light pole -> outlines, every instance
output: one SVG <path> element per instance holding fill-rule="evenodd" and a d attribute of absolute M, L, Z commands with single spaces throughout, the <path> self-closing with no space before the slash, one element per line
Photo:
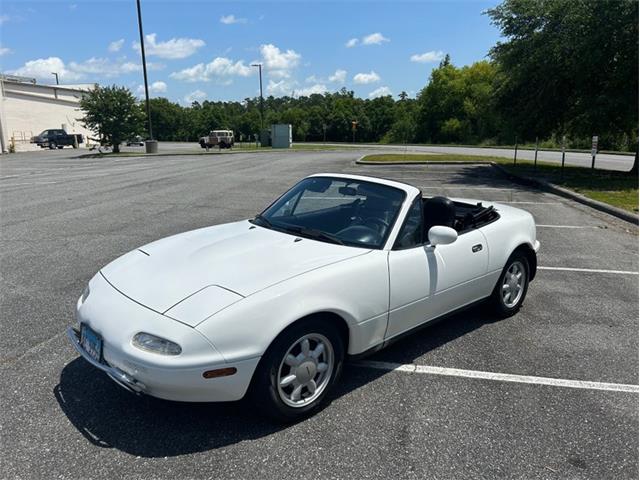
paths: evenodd
<path fill-rule="evenodd" d="M 137 6 L 137 10 L 141 52 L 144 81 L 146 109 L 148 120 L 149 142 L 145 142 L 147 153 L 153 153 L 157 152 L 157 143 L 153 141 L 152 125 L 151 118 L 149 98 L 148 84 L 146 64 L 144 41 L 144 37 L 143 33 L 140 0 L 136 0 Z"/>
<path fill-rule="evenodd" d="M 59 80 L 58 73 L 56 72 L 51 72 L 51 74 L 55 76 L 56 81 L 56 85 L 59 85 Z"/>
<path fill-rule="evenodd" d="M 251 66 L 256 67 L 258 67 L 259 71 L 260 96 L 260 104 L 261 126 L 261 130 L 260 135 L 262 135 L 262 132 L 264 128 L 264 103 L 263 96 L 262 73 L 262 66 L 261 62 L 256 64 L 251 64 Z"/>

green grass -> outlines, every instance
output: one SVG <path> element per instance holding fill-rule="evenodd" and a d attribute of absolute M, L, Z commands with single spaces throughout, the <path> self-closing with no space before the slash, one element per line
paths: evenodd
<path fill-rule="evenodd" d="M 376 162 L 454 162 L 469 163 L 487 161 L 497 162 L 507 170 L 517 175 L 546 181 L 567 188 L 590 198 L 633 212 L 638 213 L 638 177 L 627 173 L 570 166 L 565 166 L 564 173 L 559 165 L 539 162 L 536 169 L 531 161 L 520 161 L 514 167 L 512 159 L 500 157 L 461 155 L 447 154 L 443 155 L 431 154 L 378 154 L 365 156 L 362 160 Z"/>

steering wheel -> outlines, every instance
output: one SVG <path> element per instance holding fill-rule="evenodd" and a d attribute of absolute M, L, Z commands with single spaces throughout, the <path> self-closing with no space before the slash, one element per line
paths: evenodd
<path fill-rule="evenodd" d="M 368 217 L 361 220 L 362 224 L 367 226 L 371 226 L 377 229 L 380 234 L 389 228 L 389 223 L 384 220 L 380 218 L 374 217 Z"/>

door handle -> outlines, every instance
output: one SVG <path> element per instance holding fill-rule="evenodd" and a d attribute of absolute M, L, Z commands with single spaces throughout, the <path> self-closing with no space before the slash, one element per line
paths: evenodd
<path fill-rule="evenodd" d="M 479 244 L 472 246 L 472 252 L 475 253 L 476 253 L 482 250 L 483 249 L 482 244 Z"/>

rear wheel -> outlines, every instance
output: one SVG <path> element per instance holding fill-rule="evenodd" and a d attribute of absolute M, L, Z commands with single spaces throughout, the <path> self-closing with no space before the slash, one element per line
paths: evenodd
<path fill-rule="evenodd" d="M 53 150 L 57 148 L 57 144 L 54 142 L 50 142 L 49 145 L 49 149 Z"/>
<path fill-rule="evenodd" d="M 284 422 L 294 422 L 311 414 L 319 408 L 341 373 L 344 356 L 344 344 L 337 328 L 326 320 L 318 317 L 302 320 L 283 332 L 271 345 L 262 359 L 254 375 L 250 393 L 252 400 L 259 409 L 276 420 Z"/>
<path fill-rule="evenodd" d="M 495 312 L 502 318 L 506 318 L 515 314 L 521 308 L 527 293 L 529 281 L 529 264 L 526 257 L 523 253 L 515 251 L 509 258 L 493 291 L 490 302 Z"/>

